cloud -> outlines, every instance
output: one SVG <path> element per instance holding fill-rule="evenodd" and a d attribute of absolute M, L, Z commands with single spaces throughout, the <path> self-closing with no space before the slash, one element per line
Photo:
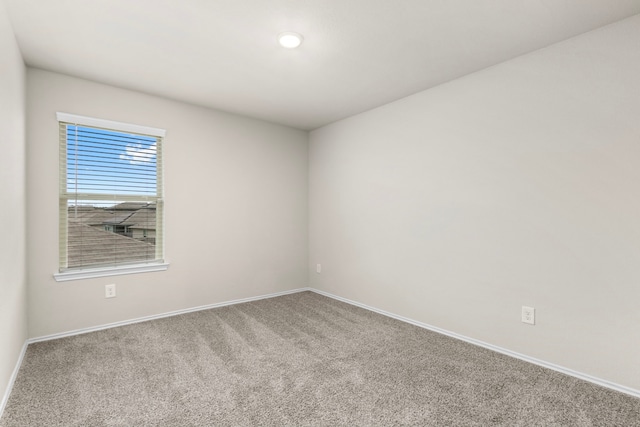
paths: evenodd
<path fill-rule="evenodd" d="M 154 142 L 151 146 L 145 147 L 141 144 L 131 144 L 126 146 L 125 153 L 120 154 L 120 159 L 127 161 L 132 164 L 142 164 L 151 162 L 155 160 L 156 156 L 156 143 Z"/>

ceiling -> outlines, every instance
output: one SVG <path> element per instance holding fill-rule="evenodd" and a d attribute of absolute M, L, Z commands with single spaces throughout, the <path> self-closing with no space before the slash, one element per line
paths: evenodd
<path fill-rule="evenodd" d="M 640 13 L 640 0 L 172 0 L 1 0 L 6 4 L 18 43 L 27 65 L 308 130 L 330 123 L 636 14 Z M 297 49 L 284 49 L 277 44 L 276 35 L 284 30 L 304 34 L 304 43 Z"/>

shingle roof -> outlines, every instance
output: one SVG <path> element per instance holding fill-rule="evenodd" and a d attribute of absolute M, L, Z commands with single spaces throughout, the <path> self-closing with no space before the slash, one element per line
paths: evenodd
<path fill-rule="evenodd" d="M 155 257 L 155 245 L 99 229 L 86 224 L 70 222 L 68 228 L 68 268 L 87 266 L 106 266 L 130 261 L 134 262 L 153 261 Z"/>
<path fill-rule="evenodd" d="M 129 225 L 128 219 L 135 213 L 133 212 L 119 212 L 116 214 L 112 214 L 112 217 L 105 221 L 104 220 L 104 224 L 112 224 L 125 225 Z"/>
<path fill-rule="evenodd" d="M 123 224 L 129 225 L 129 228 L 134 229 L 141 229 L 156 230 L 156 209 L 140 209 L 132 214 Z"/>
<path fill-rule="evenodd" d="M 105 223 L 112 223 L 114 216 L 113 212 L 102 209 L 97 209 L 93 207 L 88 208 L 84 207 L 79 207 L 76 213 L 75 208 L 71 207 L 69 210 L 69 221 L 71 222 L 82 223 L 92 225 L 101 225 Z"/>
<path fill-rule="evenodd" d="M 130 228 L 156 230 L 156 212 L 155 205 L 150 205 L 144 204 L 142 209 L 139 207 L 135 210 L 129 211 L 121 209 L 114 211 L 110 209 L 97 208 L 90 206 L 78 206 L 77 213 L 74 207 L 69 207 L 69 223 L 79 223 L 96 226 L 101 225 L 116 225 L 129 226 Z M 140 203 L 127 202 L 128 206 L 140 205 Z M 123 203 L 117 206 L 125 205 Z"/>
<path fill-rule="evenodd" d="M 124 202 L 116 205 L 112 207 L 112 209 L 117 210 L 127 210 L 134 211 L 143 208 L 155 208 L 155 204 L 148 203 L 144 202 Z"/>

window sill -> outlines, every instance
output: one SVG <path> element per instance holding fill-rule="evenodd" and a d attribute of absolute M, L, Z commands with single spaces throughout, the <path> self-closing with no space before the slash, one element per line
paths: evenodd
<path fill-rule="evenodd" d="M 54 279 L 58 282 L 86 279 L 119 275 L 142 273 L 149 272 L 164 271 L 168 269 L 169 265 L 168 263 L 159 263 L 157 264 L 140 264 L 124 266 L 101 268 L 88 269 L 69 271 L 54 274 Z"/>

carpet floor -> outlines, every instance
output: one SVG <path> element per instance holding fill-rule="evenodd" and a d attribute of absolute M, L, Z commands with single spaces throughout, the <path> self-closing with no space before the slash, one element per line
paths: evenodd
<path fill-rule="evenodd" d="M 23 426 L 331 426 L 381 425 L 458 426 L 640 426 L 640 400 L 632 397 L 310 292 L 300 293 L 197 312 L 29 345 L 0 425 L 4 427 Z"/>

